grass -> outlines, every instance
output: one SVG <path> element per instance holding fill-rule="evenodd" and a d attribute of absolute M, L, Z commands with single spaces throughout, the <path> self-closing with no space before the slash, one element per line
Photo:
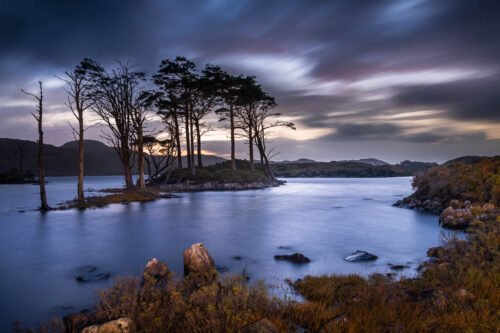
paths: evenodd
<path fill-rule="evenodd" d="M 104 207 L 111 204 L 137 202 L 147 202 L 156 200 L 160 198 L 171 198 L 171 194 L 163 193 L 155 188 L 147 188 L 142 190 L 109 189 L 103 190 L 103 192 L 112 193 L 104 196 L 92 196 L 85 198 L 85 203 L 80 203 L 76 200 L 70 201 L 59 207 L 59 209 L 74 209 L 72 208 L 82 209 Z"/>

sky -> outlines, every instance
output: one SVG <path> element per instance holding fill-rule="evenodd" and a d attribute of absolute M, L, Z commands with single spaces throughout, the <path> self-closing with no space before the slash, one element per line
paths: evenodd
<path fill-rule="evenodd" d="M 198 0 L 106 0 L 0 0 L 0 137 L 36 140 L 36 127 L 30 113 L 33 109 L 33 100 L 21 93 L 20 88 L 35 92 L 37 81 L 43 81 L 45 90 L 45 141 L 56 146 L 74 139 L 68 122 L 75 122 L 65 103 L 66 99 L 61 81 L 55 78 L 72 69 L 82 58 L 91 58 L 111 67 L 117 60 L 128 61 L 150 74 L 154 74 L 161 60 L 181 55 L 190 58 L 201 67 L 207 63 L 218 64 L 232 73 L 255 75 L 264 88 L 275 97 L 284 119 L 295 122 L 297 130 L 278 130 L 273 133 L 272 146 L 278 154 L 274 160 L 306 158 L 324 161 L 372 157 L 394 162 L 405 160 L 442 161 L 465 155 L 500 155 L 500 2 L 493 0 L 412 0 L 402 1 L 302 0 Z M 204 150 L 225 157 L 229 152 L 228 133 L 222 128 L 205 136 Z M 99 139 L 102 128 L 90 119 L 86 138 Z M 246 158 L 246 148 L 241 142 L 238 146 L 239 157 Z M 215 126 L 223 126 L 212 119 Z"/>

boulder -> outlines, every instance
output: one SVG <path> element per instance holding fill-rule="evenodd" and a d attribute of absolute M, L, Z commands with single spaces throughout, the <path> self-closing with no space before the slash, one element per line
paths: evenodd
<path fill-rule="evenodd" d="M 98 270 L 97 267 L 91 266 L 84 266 L 79 269 L 80 273 L 75 278 L 77 282 L 83 283 L 94 282 L 102 280 L 106 280 L 110 278 L 111 274 L 107 272 L 103 272 Z"/>
<path fill-rule="evenodd" d="M 278 333 L 279 331 L 273 323 L 267 319 L 264 318 L 257 321 L 244 327 L 243 330 L 244 333 Z"/>
<path fill-rule="evenodd" d="M 438 246 L 436 247 L 432 247 L 428 249 L 427 254 L 428 257 L 441 258 L 443 258 L 445 255 L 445 248 L 442 246 Z"/>
<path fill-rule="evenodd" d="M 459 300 L 463 301 L 467 301 L 472 300 L 475 298 L 473 294 L 466 290 L 467 289 L 462 288 L 456 292 L 456 296 Z"/>
<path fill-rule="evenodd" d="M 215 264 L 213 259 L 207 250 L 202 243 L 196 243 L 185 249 L 183 253 L 184 269 L 184 274 L 187 275 L 191 273 L 205 274 L 206 273 L 215 271 Z"/>
<path fill-rule="evenodd" d="M 491 203 L 485 203 L 482 208 L 485 212 L 487 212 L 491 211 L 495 209 L 495 205 Z"/>
<path fill-rule="evenodd" d="M 376 260 L 378 257 L 375 255 L 368 252 L 364 251 L 357 250 L 357 251 L 348 256 L 343 259 L 350 262 L 369 261 Z"/>
<path fill-rule="evenodd" d="M 307 257 L 305 256 L 301 253 L 295 253 L 291 255 L 275 255 L 274 258 L 275 260 L 284 261 L 289 261 L 295 263 L 309 263 L 311 260 Z"/>
<path fill-rule="evenodd" d="M 89 326 L 83 329 L 81 333 L 133 333 L 134 331 L 133 323 L 131 319 L 125 317 L 119 319 L 107 322 L 101 325 L 95 325 Z"/>
<path fill-rule="evenodd" d="M 452 200 L 450 200 L 449 205 L 450 206 L 454 209 L 458 209 L 462 207 L 462 203 L 458 200 L 454 199 Z"/>
<path fill-rule="evenodd" d="M 471 222 L 474 217 L 474 215 L 471 210 L 471 208 L 455 209 L 452 207 L 448 207 L 441 213 L 439 221 L 442 226 L 446 228 L 453 229 L 463 229 L 467 227 Z"/>
<path fill-rule="evenodd" d="M 390 269 L 395 270 L 400 270 L 407 269 L 411 266 L 399 264 L 393 265 L 394 264 L 389 264 L 390 268 Z"/>
<path fill-rule="evenodd" d="M 170 280 L 171 274 L 167 265 L 155 258 L 153 258 L 147 263 L 144 269 L 142 279 L 142 286 L 147 284 L 160 285 L 164 284 Z"/>

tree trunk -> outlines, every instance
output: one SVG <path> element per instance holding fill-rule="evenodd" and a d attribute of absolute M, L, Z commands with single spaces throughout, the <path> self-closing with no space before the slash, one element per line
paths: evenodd
<path fill-rule="evenodd" d="M 263 160 L 267 174 L 270 179 L 274 179 L 275 178 L 271 167 L 268 159 L 265 153 L 264 146 L 261 140 L 257 134 L 255 137 L 256 138 L 256 142 L 259 152 L 261 156 L 261 160 Z"/>
<path fill-rule="evenodd" d="M 192 113 L 192 105 L 190 105 L 190 115 L 191 113 L 190 120 L 190 129 L 191 151 L 190 155 L 191 159 L 191 171 L 192 175 L 195 175 L 196 173 L 195 159 L 194 148 L 194 127 Z"/>
<path fill-rule="evenodd" d="M 250 125 L 249 130 L 248 136 L 249 152 L 250 170 L 253 172 L 251 173 L 255 173 L 254 157 L 253 144 L 253 138 L 252 129 Z"/>
<path fill-rule="evenodd" d="M 180 129 L 178 119 L 177 112 L 174 112 L 174 118 L 175 132 L 175 136 L 177 152 L 177 160 L 178 168 L 181 169 L 182 169 L 183 165 L 182 164 L 182 148 L 180 142 Z"/>
<path fill-rule="evenodd" d="M 77 193 L 78 203 L 83 204 L 85 200 L 84 193 L 83 185 L 84 173 L 84 135 L 83 114 L 83 110 L 78 110 L 79 133 L 79 169 L 78 178 Z M 79 103 L 79 101 L 75 102 Z M 77 106 L 79 108 L 78 103 Z"/>
<path fill-rule="evenodd" d="M 151 161 L 150 163 L 149 159 L 145 158 L 146 165 L 148 172 L 148 181 L 151 181 L 152 177 L 151 172 Z"/>
<path fill-rule="evenodd" d="M 234 119 L 234 115 L 233 106 L 234 105 L 230 104 L 230 122 L 231 150 L 231 164 L 232 170 L 236 170 L 235 151 L 235 138 Z"/>
<path fill-rule="evenodd" d="M 137 152 L 138 160 L 138 173 L 139 171 L 138 188 L 141 190 L 145 188 L 144 169 L 144 160 L 143 133 L 142 126 L 141 124 L 137 130 L 137 144 L 138 154 Z"/>
<path fill-rule="evenodd" d="M 40 197 L 41 202 L 40 209 L 42 211 L 46 211 L 50 209 L 48 205 L 47 200 L 45 185 L 45 175 L 44 162 L 43 141 L 44 143 L 43 136 L 44 136 L 43 131 L 42 125 L 43 121 L 42 122 L 43 112 L 43 101 L 42 84 L 43 83 L 39 82 L 40 90 L 39 106 L 38 115 L 38 132 L 39 136 L 38 145 L 38 173 L 39 177 Z"/>
<path fill-rule="evenodd" d="M 197 151 L 198 163 L 198 167 L 203 167 L 202 159 L 201 146 L 201 138 L 200 125 L 199 120 L 197 120 L 195 121 L 197 140 Z"/>
<path fill-rule="evenodd" d="M 187 165 L 189 170 L 191 170 L 191 161 L 190 154 L 191 150 L 190 141 L 190 136 L 189 113 L 189 107 L 186 103 L 185 110 L 185 121 L 186 137 L 187 157 Z"/>
<path fill-rule="evenodd" d="M 132 169 L 130 163 L 130 153 L 131 155 L 128 145 L 128 137 L 126 136 L 122 136 L 121 140 L 120 155 L 125 181 L 125 185 L 127 189 L 132 189 L 134 186 L 132 176 Z"/>

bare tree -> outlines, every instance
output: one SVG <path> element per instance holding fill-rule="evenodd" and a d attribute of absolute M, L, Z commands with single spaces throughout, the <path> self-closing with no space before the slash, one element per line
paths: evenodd
<path fill-rule="evenodd" d="M 272 112 L 272 109 L 277 106 L 277 105 L 273 97 L 264 92 L 263 93 L 264 95 L 260 97 L 261 99 L 258 104 L 258 105 L 254 110 L 254 114 L 252 124 L 253 129 L 252 133 L 254 141 L 259 151 L 261 161 L 264 165 L 269 178 L 275 178 L 269 161 L 275 154 L 272 149 L 268 149 L 267 144 L 269 143 L 270 129 L 278 127 L 286 127 L 295 130 L 295 125 L 291 122 L 279 120 L 272 120 L 282 115 L 276 112 Z"/>
<path fill-rule="evenodd" d="M 38 95 L 21 90 L 25 94 L 30 96 L 34 98 L 37 102 L 36 111 L 31 114 L 37 122 L 38 130 L 38 172 L 40 192 L 40 211 L 47 211 L 51 209 L 47 203 L 47 199 L 45 185 L 45 170 L 44 161 L 43 140 L 44 136 L 43 131 L 43 95 L 42 82 L 38 81 L 40 90 Z"/>
<path fill-rule="evenodd" d="M 70 72 L 65 72 L 65 76 L 60 79 L 66 83 L 65 90 L 67 94 L 67 105 L 79 124 L 77 129 L 70 124 L 73 131 L 74 136 L 78 138 L 79 164 L 77 194 L 77 199 L 80 204 L 85 202 L 83 181 L 84 179 L 84 134 L 85 130 L 84 125 L 84 112 L 91 107 L 92 102 L 88 94 L 89 90 L 89 83 L 87 79 L 85 70 L 81 64 L 76 66 L 74 70 Z"/>
<path fill-rule="evenodd" d="M 89 96 L 92 101 L 92 109 L 109 129 L 111 133 L 103 133 L 103 137 L 111 144 L 119 156 L 122 166 L 124 174 L 126 188 L 130 189 L 133 188 L 132 171 L 133 166 L 134 152 L 132 148 L 134 132 L 134 113 L 139 92 L 141 91 L 140 87 L 145 78 L 144 72 L 133 71 L 131 66 L 127 63 L 123 63 L 119 62 L 117 67 L 108 72 L 96 62 L 86 58 L 82 63 L 91 83 L 89 92 Z"/>

